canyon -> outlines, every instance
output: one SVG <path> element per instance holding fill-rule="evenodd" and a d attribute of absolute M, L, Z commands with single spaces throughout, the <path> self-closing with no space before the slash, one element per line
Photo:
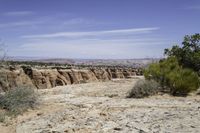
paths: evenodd
<path fill-rule="evenodd" d="M 62 86 L 71 84 L 75 84 L 93 82 L 99 82 L 108 81 L 112 79 L 119 79 L 130 78 L 133 76 L 137 76 L 142 75 L 142 70 L 139 68 L 114 67 L 82 67 L 84 68 L 76 67 L 72 68 L 62 67 L 37 67 L 25 66 L 21 65 L 23 66 L 12 66 L 2 67 L 0 70 L 0 92 L 8 90 L 12 88 L 22 87 L 26 87 L 38 89 L 47 89 L 52 88 L 58 86 Z"/>

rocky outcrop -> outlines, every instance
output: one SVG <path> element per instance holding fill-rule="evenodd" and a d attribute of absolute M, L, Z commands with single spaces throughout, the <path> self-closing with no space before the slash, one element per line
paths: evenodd
<path fill-rule="evenodd" d="M 1 91 L 5 91 L 11 88 L 20 87 L 22 87 L 21 86 L 34 88 L 41 89 L 51 88 L 57 86 L 61 86 L 71 84 L 75 84 L 88 82 L 107 81 L 116 78 L 129 78 L 129 77 L 142 74 L 140 70 L 139 69 L 127 68 L 87 68 L 79 69 L 51 68 L 33 68 L 26 66 L 22 66 L 20 67 L 11 67 L 6 69 L 4 68 L 0 69 L 0 89 Z"/>
<path fill-rule="evenodd" d="M 10 88 L 14 88 L 18 86 L 25 86 L 34 87 L 34 86 L 31 80 L 28 75 L 26 75 L 22 69 L 10 71 L 11 70 L 1 69 L 0 72 L 0 91 L 4 90 L 2 91 L 4 91 Z"/>

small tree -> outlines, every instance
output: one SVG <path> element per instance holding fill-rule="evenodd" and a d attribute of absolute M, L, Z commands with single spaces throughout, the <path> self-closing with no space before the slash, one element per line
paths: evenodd
<path fill-rule="evenodd" d="M 196 90 L 200 87 L 200 83 L 198 75 L 200 75 L 200 34 L 195 34 L 193 35 L 186 35 L 182 43 L 182 46 L 177 45 L 171 46 L 173 47 L 169 49 L 165 49 L 164 54 L 167 55 L 167 58 L 162 60 L 158 63 L 151 64 L 145 71 L 145 77 L 148 79 L 153 79 L 160 83 L 164 88 L 167 87 L 172 95 L 185 95 L 192 91 Z"/>
<path fill-rule="evenodd" d="M 179 64 L 183 66 L 183 67 L 190 68 L 200 73 L 200 34 L 196 34 L 189 36 L 190 35 L 186 35 L 182 43 L 182 47 L 181 47 L 177 45 L 174 46 L 170 49 L 165 49 L 165 50 L 164 54 L 168 56 L 169 57 L 175 56 L 178 60 Z"/>

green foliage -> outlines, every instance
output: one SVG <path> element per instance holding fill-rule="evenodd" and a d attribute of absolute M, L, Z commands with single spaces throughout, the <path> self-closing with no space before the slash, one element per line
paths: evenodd
<path fill-rule="evenodd" d="M 167 57 L 166 59 L 162 60 L 158 63 L 151 64 L 145 71 L 144 74 L 147 79 L 153 79 L 160 83 L 161 84 L 163 88 L 168 88 L 170 93 L 173 95 L 185 95 L 192 91 L 197 90 L 200 85 L 198 74 L 195 72 L 198 72 L 200 76 L 200 34 L 190 35 L 185 36 L 181 47 L 177 45 L 171 47 L 173 48 L 169 49 L 165 49 L 164 54 L 168 56 Z"/>
<path fill-rule="evenodd" d="M 167 57 L 171 57 L 173 56 L 177 58 L 180 65 L 184 66 L 182 67 L 190 68 L 200 73 L 200 34 L 196 34 L 189 36 L 190 35 L 186 35 L 184 38 L 184 41 L 182 43 L 182 47 L 180 47 L 177 45 L 174 46 L 170 49 L 165 49 L 165 55 L 169 56 Z"/>
<path fill-rule="evenodd" d="M 169 88 L 170 94 L 175 95 L 186 95 L 190 92 L 198 89 L 198 88 L 200 84 L 198 74 L 192 70 L 191 69 L 183 68 L 179 65 L 178 60 L 177 58 L 173 57 L 168 57 L 167 59 L 163 60 L 158 63 L 151 64 L 145 71 L 144 74 L 146 79 L 153 79 L 160 83 L 161 84 L 163 88 Z"/>
<path fill-rule="evenodd" d="M 128 98 L 141 98 L 150 96 L 155 94 L 159 92 L 160 85 L 158 85 L 160 84 L 152 80 L 139 80 L 129 93 L 127 97 Z"/>
<path fill-rule="evenodd" d="M 36 103 L 37 98 L 35 93 L 33 89 L 21 88 L 16 88 L 18 89 L 13 89 L 6 92 L 5 93 L 5 94 L 0 96 L 0 107 L 3 109 L 7 110 L 9 115 L 14 116 L 21 114 L 25 111 L 30 108 L 33 108 Z"/>
<path fill-rule="evenodd" d="M 171 89 L 171 94 L 176 95 L 185 95 L 190 92 L 193 91 L 197 90 L 199 86 L 199 78 L 197 74 L 193 71 L 190 69 L 180 69 L 179 71 L 175 71 L 171 72 L 167 75 L 167 79 L 169 80 L 169 85 Z"/>
<path fill-rule="evenodd" d="M 162 60 L 158 63 L 154 63 L 149 66 L 148 69 L 145 70 L 144 74 L 145 78 L 149 79 L 153 79 L 160 83 L 161 83 L 162 86 L 168 83 L 168 79 L 166 79 L 167 75 L 168 74 L 172 72 L 172 71 L 176 71 L 180 69 L 180 68 L 178 64 L 177 59 L 175 57 L 171 57 L 166 60 Z"/>

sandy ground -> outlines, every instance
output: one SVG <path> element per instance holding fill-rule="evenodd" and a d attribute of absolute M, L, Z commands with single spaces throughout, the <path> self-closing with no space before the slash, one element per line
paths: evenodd
<path fill-rule="evenodd" d="M 155 133 L 159 132 L 174 133 L 196 133 L 200 132 L 200 96 L 176 97 L 172 97 L 167 95 L 157 96 L 141 99 L 126 99 L 127 92 L 133 87 L 137 79 L 127 79 L 125 80 L 117 80 L 106 82 L 102 82 L 81 84 L 58 87 L 51 89 L 39 90 L 38 92 L 40 96 L 40 104 L 37 109 L 31 110 L 11 121 L 0 124 L 0 133 L 10 133 L 14 132 L 21 133 L 69 133 L 73 132 L 84 133 L 116 133 L 120 132 L 125 133 Z"/>

